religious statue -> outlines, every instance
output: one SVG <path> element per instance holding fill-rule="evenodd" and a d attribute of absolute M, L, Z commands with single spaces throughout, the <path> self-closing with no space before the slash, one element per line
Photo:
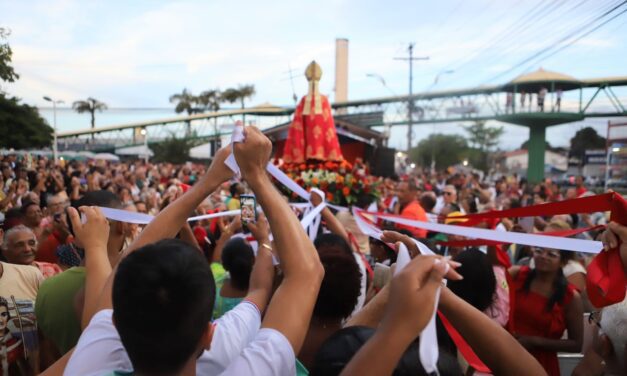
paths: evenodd
<path fill-rule="evenodd" d="M 331 161 L 338 162 L 343 160 L 330 105 L 327 97 L 319 93 L 319 82 L 322 75 L 322 70 L 316 62 L 312 61 L 308 66 L 305 72 L 305 76 L 309 82 L 308 94 L 302 98 L 295 110 L 294 117 L 289 129 L 283 155 L 284 162 L 288 164 Z"/>

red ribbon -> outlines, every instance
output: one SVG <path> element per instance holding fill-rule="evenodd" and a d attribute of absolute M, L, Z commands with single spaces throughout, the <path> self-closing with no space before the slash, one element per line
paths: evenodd
<path fill-rule="evenodd" d="M 445 327 L 449 335 L 457 347 L 459 351 L 471 367 L 476 371 L 483 373 L 491 373 L 491 371 L 480 359 L 464 339 L 461 335 L 446 318 L 439 310 L 438 315 L 441 321 Z"/>

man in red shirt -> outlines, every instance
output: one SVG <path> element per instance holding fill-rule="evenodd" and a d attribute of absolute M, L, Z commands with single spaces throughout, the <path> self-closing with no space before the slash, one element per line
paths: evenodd
<path fill-rule="evenodd" d="M 583 194 L 587 192 L 587 190 L 584 184 L 584 180 L 583 176 L 577 176 L 575 179 L 576 191 L 577 197 L 581 197 Z"/>
<path fill-rule="evenodd" d="M 427 222 L 428 220 L 425 212 L 417 200 L 417 196 L 418 190 L 414 181 L 410 179 L 408 182 L 403 181 L 398 184 L 397 193 L 400 205 L 400 215 L 405 218 Z M 417 238 L 425 238 L 428 231 L 398 224 L 396 224 L 397 229 L 407 229 Z"/>

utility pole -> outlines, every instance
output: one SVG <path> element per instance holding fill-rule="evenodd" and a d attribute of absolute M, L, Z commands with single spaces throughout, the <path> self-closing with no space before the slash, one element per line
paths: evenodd
<path fill-rule="evenodd" d="M 409 61 L 409 84 L 408 107 L 408 134 L 407 132 L 408 144 L 407 151 L 409 152 L 412 146 L 413 130 L 413 122 L 414 102 L 412 97 L 413 95 L 413 61 L 425 60 L 429 60 L 429 57 L 413 57 L 413 50 L 415 43 L 409 43 L 408 49 L 409 57 L 398 57 L 393 59 L 398 60 Z"/>

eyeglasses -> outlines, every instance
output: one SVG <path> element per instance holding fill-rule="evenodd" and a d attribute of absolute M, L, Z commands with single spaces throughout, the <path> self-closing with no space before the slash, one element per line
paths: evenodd
<path fill-rule="evenodd" d="M 559 251 L 541 248 L 538 248 L 534 249 L 534 255 L 535 255 L 539 256 L 544 254 L 550 258 L 555 259 L 560 258 L 560 254 Z"/>
<path fill-rule="evenodd" d="M 590 313 L 588 317 L 588 322 L 589 324 L 593 324 L 593 323 L 599 328 L 601 328 L 600 319 L 600 311 L 594 311 Z"/>

